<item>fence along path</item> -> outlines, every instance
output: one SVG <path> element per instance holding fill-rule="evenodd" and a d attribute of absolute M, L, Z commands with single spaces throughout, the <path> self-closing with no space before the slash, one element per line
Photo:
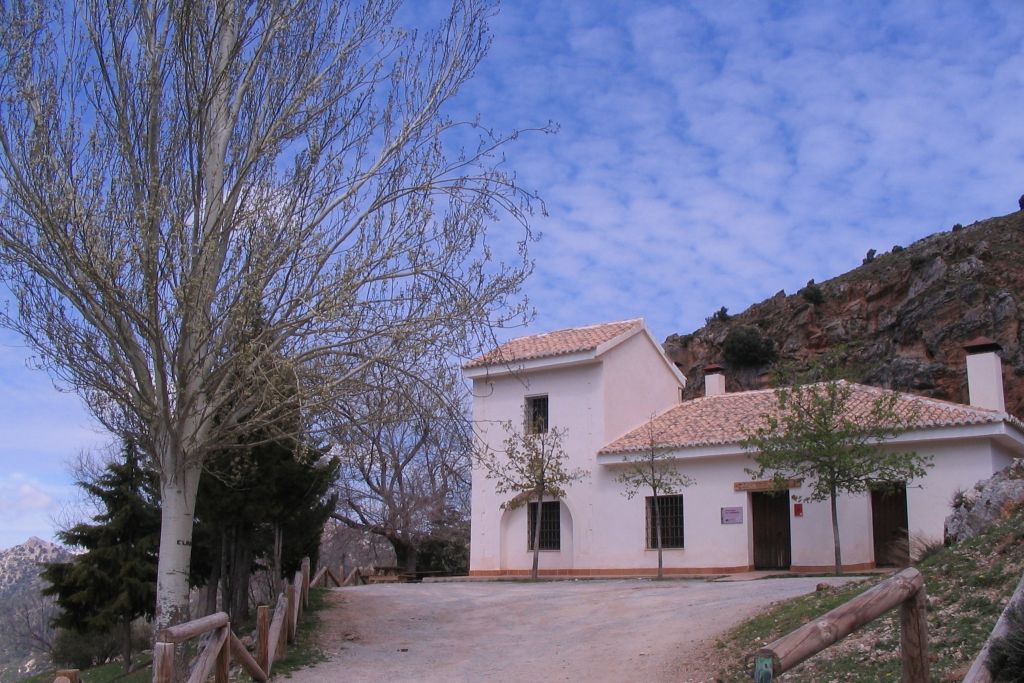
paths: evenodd
<path fill-rule="evenodd" d="M 754 682 L 759 683 L 770 683 L 775 675 L 784 673 L 895 607 L 899 606 L 901 613 L 901 635 L 902 681 L 906 683 L 927 683 L 929 675 L 926 599 L 923 577 L 917 569 L 908 567 L 814 621 L 806 624 L 762 648 L 755 654 Z"/>
<path fill-rule="evenodd" d="M 989 636 L 965 677 L 962 683 L 991 683 L 993 679 L 993 673 L 988 667 L 988 656 L 993 641 L 1006 636 L 1010 634 L 1009 614 L 1015 609 L 1024 608 L 1024 574 L 1021 579 Z"/>
<path fill-rule="evenodd" d="M 328 567 L 322 567 L 311 580 L 310 576 L 310 558 L 302 559 L 301 567 L 279 596 L 272 617 L 268 605 L 257 606 L 257 627 L 256 656 L 251 655 L 231 629 L 228 614 L 220 612 L 164 629 L 158 635 L 154 646 L 153 683 L 171 683 L 178 678 L 175 666 L 175 649 L 177 645 L 207 633 L 212 634 L 197 658 L 188 679 L 189 683 L 201 683 L 213 674 L 217 683 L 227 683 L 231 661 L 235 660 L 256 682 L 265 683 L 269 679 L 273 663 L 284 657 L 289 644 L 294 644 L 303 609 L 308 607 L 310 586 L 327 585 L 328 579 L 336 586 L 342 585 Z M 56 673 L 55 683 L 80 683 L 79 670 L 61 670 Z"/>

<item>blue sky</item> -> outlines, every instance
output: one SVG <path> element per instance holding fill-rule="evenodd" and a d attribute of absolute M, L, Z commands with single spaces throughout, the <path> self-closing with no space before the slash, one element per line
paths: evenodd
<path fill-rule="evenodd" d="M 524 186 L 542 193 L 550 216 L 535 221 L 544 238 L 535 246 L 536 270 L 526 290 L 538 315 L 529 329 L 538 331 L 642 315 L 658 338 L 694 329 L 723 304 L 735 313 L 781 289 L 793 293 L 811 278 L 821 281 L 857 266 L 870 247 L 882 252 L 954 225 L 1016 211 L 1024 180 L 1024 3 L 1014 2 L 618 2 L 506 2 L 492 22 L 495 44 L 476 78 L 462 91 L 457 110 L 501 129 L 559 123 L 558 135 L 527 135 L 505 153 Z M 71 495 L 66 465 L 79 451 L 105 443 L 72 394 L 59 394 L 45 374 L 25 369 L 27 352 L 13 334 L 0 332 L 0 549 L 35 535 L 52 538 L 52 520 Z M 439 2 L 411 4 L 408 15 L 436 12 Z M 497 244 L 510 225 L 494 227 Z"/>

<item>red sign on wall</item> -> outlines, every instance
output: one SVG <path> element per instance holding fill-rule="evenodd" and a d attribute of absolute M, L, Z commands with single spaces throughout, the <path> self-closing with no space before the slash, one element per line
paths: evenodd
<path fill-rule="evenodd" d="M 795 517 L 803 517 L 803 503 L 794 503 L 793 508 L 793 513 Z"/>

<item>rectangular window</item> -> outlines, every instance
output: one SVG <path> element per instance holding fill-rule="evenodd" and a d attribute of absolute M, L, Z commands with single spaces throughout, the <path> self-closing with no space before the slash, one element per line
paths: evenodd
<path fill-rule="evenodd" d="M 548 396 L 542 396 L 528 397 L 526 401 L 526 434 L 540 434 L 548 432 Z"/>
<path fill-rule="evenodd" d="M 560 518 L 558 501 L 547 501 L 542 504 L 540 539 L 540 550 L 560 550 Z M 534 546 L 534 537 L 537 503 L 533 502 L 528 505 L 527 525 L 528 549 L 532 551 Z"/>
<path fill-rule="evenodd" d="M 684 548 L 684 532 L 683 495 L 676 495 L 665 495 L 657 497 L 661 526 L 662 548 Z M 646 536 L 648 549 L 656 549 L 658 546 L 657 542 L 654 497 L 648 496 L 646 500 Z"/>

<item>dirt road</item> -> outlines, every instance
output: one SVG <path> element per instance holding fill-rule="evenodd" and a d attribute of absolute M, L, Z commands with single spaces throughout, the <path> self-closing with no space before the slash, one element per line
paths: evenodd
<path fill-rule="evenodd" d="M 331 661 L 292 674 L 292 683 L 350 681 L 709 681 L 718 670 L 712 647 L 716 636 L 770 603 L 814 591 L 818 582 L 843 583 L 842 579 L 784 578 L 734 582 L 621 580 L 530 583 L 495 582 L 461 583 L 385 584 L 339 589 L 330 594 L 330 607 L 323 612 L 322 645 Z"/>

